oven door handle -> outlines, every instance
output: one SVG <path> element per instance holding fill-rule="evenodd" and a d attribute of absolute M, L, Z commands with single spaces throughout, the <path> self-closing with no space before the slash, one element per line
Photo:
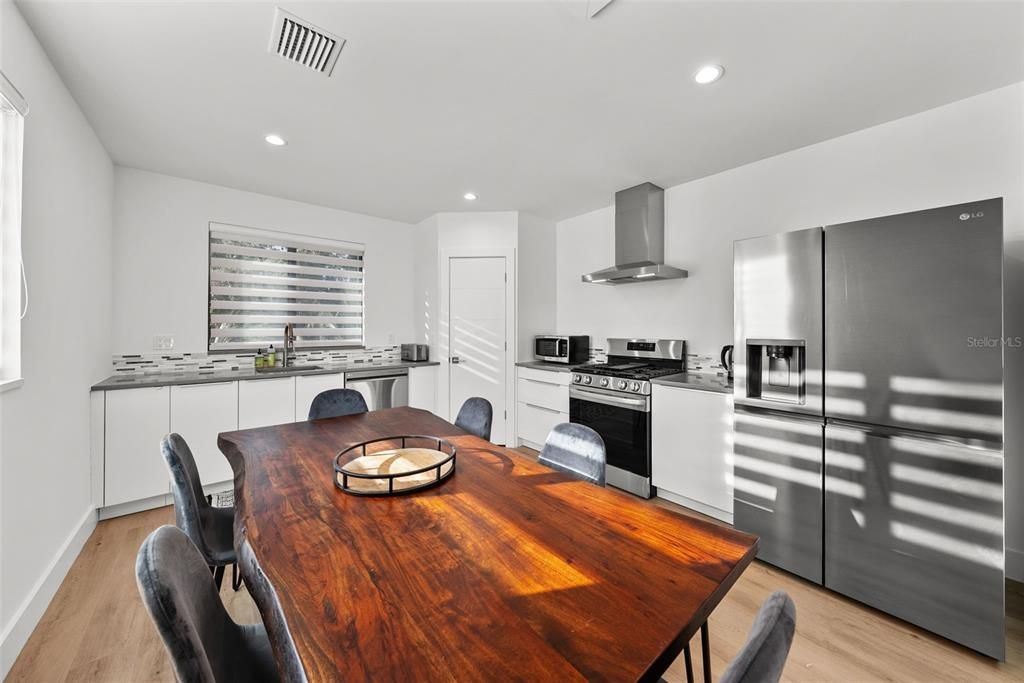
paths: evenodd
<path fill-rule="evenodd" d="M 593 392 L 571 386 L 569 393 L 570 398 L 599 403 L 612 406 L 625 408 L 639 412 L 647 412 L 648 406 L 647 398 L 618 397 L 608 394 Z"/>

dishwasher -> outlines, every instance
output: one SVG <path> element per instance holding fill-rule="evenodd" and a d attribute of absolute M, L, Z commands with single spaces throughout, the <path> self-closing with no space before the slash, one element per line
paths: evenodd
<path fill-rule="evenodd" d="M 346 388 L 354 389 L 360 392 L 366 402 L 368 409 L 372 411 L 380 409 L 404 406 L 408 406 L 408 368 L 394 369 L 364 370 L 345 373 L 345 384 Z"/>

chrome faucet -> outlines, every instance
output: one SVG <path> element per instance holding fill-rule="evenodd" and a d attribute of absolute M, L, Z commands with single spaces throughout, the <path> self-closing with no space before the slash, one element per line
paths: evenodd
<path fill-rule="evenodd" d="M 289 367 L 291 357 L 294 353 L 294 343 L 296 339 L 292 323 L 286 323 L 284 330 L 284 341 L 282 355 L 282 367 Z"/>

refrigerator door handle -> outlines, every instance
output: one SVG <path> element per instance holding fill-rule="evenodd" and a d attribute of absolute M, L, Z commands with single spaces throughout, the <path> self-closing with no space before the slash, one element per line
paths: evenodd
<path fill-rule="evenodd" d="M 858 431 L 868 435 L 886 438 L 896 437 L 928 442 L 945 444 L 977 451 L 1001 454 L 1003 449 L 1002 443 L 970 438 L 963 438 L 952 436 L 878 425 L 872 425 L 833 418 L 826 418 L 826 424 L 832 426 Z"/>

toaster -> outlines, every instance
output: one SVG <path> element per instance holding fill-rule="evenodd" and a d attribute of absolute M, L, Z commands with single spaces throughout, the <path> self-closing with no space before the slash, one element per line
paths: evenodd
<path fill-rule="evenodd" d="M 401 359 L 404 361 L 425 361 L 429 360 L 429 346 L 426 344 L 401 344 Z"/>

